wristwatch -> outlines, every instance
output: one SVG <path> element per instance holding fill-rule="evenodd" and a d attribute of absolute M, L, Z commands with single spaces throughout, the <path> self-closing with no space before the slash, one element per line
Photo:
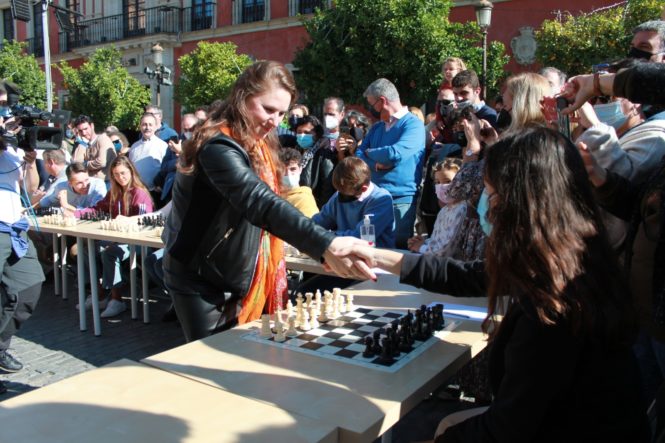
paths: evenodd
<path fill-rule="evenodd" d="M 471 148 L 467 148 L 465 152 L 465 154 L 468 158 L 469 157 L 476 155 L 476 154 Z"/>

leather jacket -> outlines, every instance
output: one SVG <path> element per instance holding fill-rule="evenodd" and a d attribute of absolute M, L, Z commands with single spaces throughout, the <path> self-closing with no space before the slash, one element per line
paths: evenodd
<path fill-rule="evenodd" d="M 196 172 L 190 176 L 177 172 L 173 189 L 172 208 L 164 234 L 165 245 L 167 253 L 221 291 L 242 297 L 248 293 L 256 265 L 262 228 L 316 259 L 320 258 L 334 238 L 333 234 L 315 224 L 287 202 L 273 192 L 257 175 L 251 167 L 249 157 L 245 150 L 233 140 L 223 135 L 218 135 L 201 147 L 198 156 Z"/>

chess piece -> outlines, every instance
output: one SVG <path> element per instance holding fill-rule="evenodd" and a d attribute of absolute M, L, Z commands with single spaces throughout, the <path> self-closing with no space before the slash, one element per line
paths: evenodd
<path fill-rule="evenodd" d="M 368 358 L 374 357 L 375 354 L 373 350 L 373 340 L 371 337 L 367 336 L 364 341 L 366 347 L 362 355 L 363 357 Z"/>
<path fill-rule="evenodd" d="M 295 319 L 296 327 L 301 327 L 304 319 L 304 315 L 303 314 L 304 310 L 303 301 L 303 297 L 301 293 L 298 293 L 296 301 L 296 317 Z"/>
<path fill-rule="evenodd" d="M 291 300 L 289 300 L 287 301 L 286 310 L 286 315 L 287 321 L 292 315 L 293 317 L 293 304 Z"/>
<path fill-rule="evenodd" d="M 356 309 L 353 303 L 354 299 L 354 295 L 352 294 L 347 294 L 346 297 L 346 310 L 347 312 L 351 312 Z"/>
<path fill-rule="evenodd" d="M 313 297 L 314 296 L 312 292 L 307 292 L 306 294 L 305 292 L 306 302 L 306 307 L 308 308 L 311 306 Z"/>
<path fill-rule="evenodd" d="M 281 314 L 281 310 L 279 309 L 277 309 L 275 313 L 274 327 L 276 331 L 277 330 L 279 324 L 280 327 L 283 324 Z"/>
<path fill-rule="evenodd" d="M 284 325 L 280 322 L 275 325 L 275 330 L 276 334 L 274 338 L 274 341 L 280 343 L 285 341 L 286 339 L 285 332 L 283 326 Z"/>
<path fill-rule="evenodd" d="M 373 334 L 373 351 L 375 355 L 377 355 L 381 354 L 382 350 L 380 339 L 380 332 L 379 330 L 375 330 Z"/>
<path fill-rule="evenodd" d="M 316 305 L 312 304 L 309 308 L 310 328 L 314 329 L 318 328 L 320 325 L 317 319 L 316 310 Z"/>
<path fill-rule="evenodd" d="M 330 320 L 329 319 L 327 316 L 326 312 L 325 305 L 324 305 L 319 308 L 319 314 L 318 319 L 319 323 L 324 323 Z"/>
<path fill-rule="evenodd" d="M 317 290 L 315 294 L 315 299 L 317 311 L 318 312 L 322 311 L 321 310 L 322 300 L 322 295 L 320 291 L 321 290 Z"/>
<path fill-rule="evenodd" d="M 332 319 L 336 319 L 340 316 L 339 305 L 339 297 L 337 296 L 333 293 L 333 297 L 332 304 L 333 310 L 330 316 Z"/>
<path fill-rule="evenodd" d="M 262 322 L 261 326 L 260 337 L 265 338 L 271 338 L 272 336 L 272 332 L 270 326 L 270 316 L 267 314 L 263 314 L 261 317 L 261 322 Z"/>
<path fill-rule="evenodd" d="M 294 316 L 291 316 L 287 319 L 288 323 L 288 329 L 286 332 L 286 336 L 291 337 L 296 337 L 298 334 L 295 324 L 296 324 L 296 320 Z"/>
<path fill-rule="evenodd" d="M 312 329 L 309 319 L 309 313 L 307 310 L 303 310 L 303 319 L 301 324 L 300 329 L 304 331 L 308 331 Z"/>
<path fill-rule="evenodd" d="M 389 364 L 394 362 L 394 359 L 392 355 L 392 346 L 391 341 L 388 337 L 384 337 L 381 341 L 382 345 L 382 351 L 380 357 L 381 362 L 385 364 Z"/>

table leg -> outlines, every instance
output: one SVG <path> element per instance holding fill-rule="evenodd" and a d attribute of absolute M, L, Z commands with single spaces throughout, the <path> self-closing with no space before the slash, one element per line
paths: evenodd
<path fill-rule="evenodd" d="M 90 276 L 91 293 L 93 317 L 94 335 L 99 337 L 101 334 L 101 322 L 99 308 L 98 280 L 97 273 L 95 239 L 88 239 L 88 252 Z"/>
<path fill-rule="evenodd" d="M 80 331 L 87 331 L 87 322 L 85 306 L 85 286 L 84 263 L 83 259 L 84 255 L 84 242 L 81 237 L 77 237 L 76 239 L 78 259 L 77 260 L 78 298 L 79 310 Z"/>
<path fill-rule="evenodd" d="M 149 302 L 148 279 L 148 275 L 145 264 L 145 260 L 147 256 L 147 252 L 148 248 L 145 246 L 141 246 L 142 277 L 142 283 L 143 305 L 143 320 L 145 324 L 150 323 L 149 312 Z"/>
<path fill-rule="evenodd" d="M 137 305 L 137 292 L 136 271 L 137 267 L 136 252 L 136 245 L 130 245 L 130 284 L 131 306 L 131 317 L 134 321 L 138 318 Z"/>
<path fill-rule="evenodd" d="M 60 239 L 60 256 L 61 260 L 62 282 L 62 299 L 64 300 L 68 299 L 68 288 L 67 263 L 68 252 L 67 249 L 67 236 L 62 235 Z"/>
<path fill-rule="evenodd" d="M 54 280 L 55 292 L 56 296 L 61 295 L 61 283 L 59 270 L 60 258 L 59 249 L 58 234 L 52 234 L 53 260 L 53 276 Z"/>

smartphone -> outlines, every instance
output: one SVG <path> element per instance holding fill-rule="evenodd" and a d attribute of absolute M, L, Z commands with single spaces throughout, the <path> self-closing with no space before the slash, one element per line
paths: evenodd
<path fill-rule="evenodd" d="M 558 116 L 557 99 L 554 97 L 544 97 L 542 101 L 543 113 L 547 122 L 550 123 L 558 120 Z"/>
<path fill-rule="evenodd" d="M 175 136 L 171 136 L 168 140 L 168 142 L 172 142 L 177 143 L 179 140 L 179 138 L 176 134 Z"/>

